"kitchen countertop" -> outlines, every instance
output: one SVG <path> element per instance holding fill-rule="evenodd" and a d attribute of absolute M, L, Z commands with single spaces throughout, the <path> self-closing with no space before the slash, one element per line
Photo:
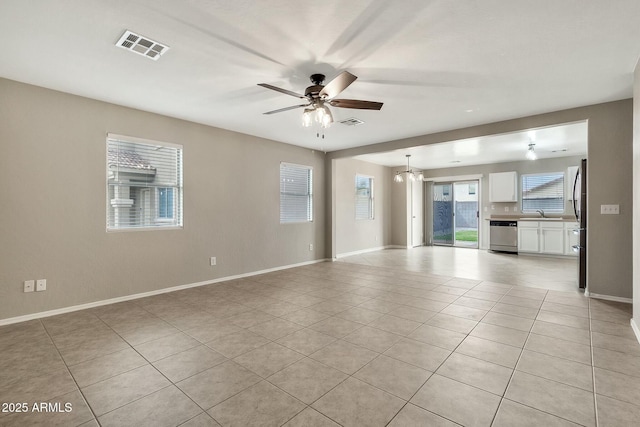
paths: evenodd
<path fill-rule="evenodd" d="M 575 217 L 570 217 L 566 216 L 560 217 L 543 218 L 537 217 L 533 217 L 503 216 L 493 216 L 484 219 L 488 221 L 491 220 L 516 221 L 547 221 L 570 222 L 577 222 Z"/>

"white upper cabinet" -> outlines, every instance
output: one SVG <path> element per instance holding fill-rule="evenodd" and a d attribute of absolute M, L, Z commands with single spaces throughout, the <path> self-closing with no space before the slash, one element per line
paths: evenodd
<path fill-rule="evenodd" d="M 509 172 L 493 173 L 489 174 L 489 196 L 490 202 L 518 202 L 518 191 L 517 172 L 513 171 Z"/>

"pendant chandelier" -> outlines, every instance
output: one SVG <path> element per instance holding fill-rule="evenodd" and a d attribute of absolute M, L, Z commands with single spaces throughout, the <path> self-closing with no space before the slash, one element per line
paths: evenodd
<path fill-rule="evenodd" d="M 415 173 L 410 167 L 410 159 L 411 155 L 406 155 L 407 161 L 407 169 L 404 171 L 397 171 L 394 177 L 394 182 L 400 183 L 404 182 L 404 175 L 406 174 L 409 181 L 424 181 L 424 175 L 422 171 L 418 171 Z"/>

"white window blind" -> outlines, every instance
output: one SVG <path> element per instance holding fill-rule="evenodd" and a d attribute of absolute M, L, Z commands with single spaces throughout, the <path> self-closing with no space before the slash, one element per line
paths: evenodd
<path fill-rule="evenodd" d="M 372 220 L 374 216 L 373 181 L 372 177 L 360 175 L 356 175 L 355 180 L 355 208 L 356 220 Z"/>
<path fill-rule="evenodd" d="M 280 223 L 287 223 L 310 222 L 313 220 L 312 170 L 310 166 L 297 165 L 284 162 L 280 164 Z"/>
<path fill-rule="evenodd" d="M 564 173 L 562 172 L 540 174 L 522 175 L 522 212 L 534 212 L 537 210 L 554 213 L 560 213 L 564 212 Z"/>
<path fill-rule="evenodd" d="M 170 227 L 182 227 L 183 223 L 183 184 L 182 175 L 183 169 L 182 146 L 178 145 L 118 135 L 109 134 L 107 138 L 107 231 Z"/>

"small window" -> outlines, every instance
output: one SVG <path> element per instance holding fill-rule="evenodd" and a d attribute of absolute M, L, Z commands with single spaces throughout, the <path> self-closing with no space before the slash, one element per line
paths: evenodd
<path fill-rule="evenodd" d="M 564 213 L 564 172 L 555 172 L 553 173 L 522 175 L 522 212 L 534 212 L 538 210 L 542 210 L 546 213 Z"/>
<path fill-rule="evenodd" d="M 292 164 L 282 162 L 280 165 L 280 224 L 291 223 L 309 222 L 313 221 L 312 167 Z"/>
<path fill-rule="evenodd" d="M 374 209 L 373 186 L 373 178 L 368 176 L 356 175 L 355 180 L 355 212 L 356 220 L 370 220 L 374 219 Z"/>
<path fill-rule="evenodd" d="M 182 227 L 182 146 L 178 145 L 124 136 L 109 134 L 107 140 L 107 231 L 175 227 Z"/>

